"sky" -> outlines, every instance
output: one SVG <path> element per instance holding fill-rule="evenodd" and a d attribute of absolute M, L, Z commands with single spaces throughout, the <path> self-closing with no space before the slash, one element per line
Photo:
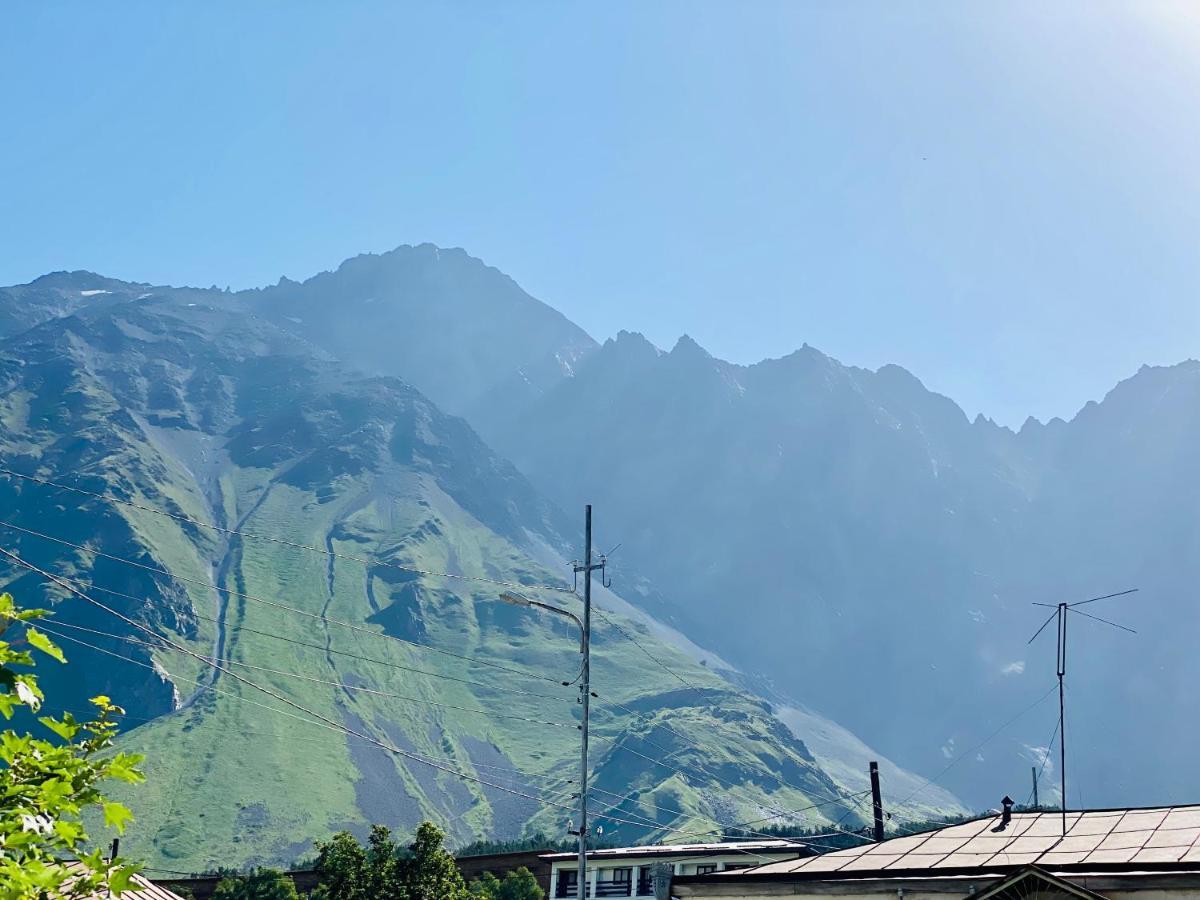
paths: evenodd
<path fill-rule="evenodd" d="M 746 364 L 809 344 L 854 365 L 900 364 L 965 408 L 1017 427 L 1027 417 L 1069 416 L 1145 364 L 1170 364 L 1200 355 L 1200 7 L 1188 3 L 1130 2 L 695 2 L 321 3 L 320 2 L 12 3 L 0 15 L 0 284 L 23 283 L 51 270 L 88 269 L 131 280 L 243 288 L 312 275 L 358 253 L 423 242 L 464 247 L 600 338 L 635 329 L 667 349 L 686 332 L 717 356 Z"/>

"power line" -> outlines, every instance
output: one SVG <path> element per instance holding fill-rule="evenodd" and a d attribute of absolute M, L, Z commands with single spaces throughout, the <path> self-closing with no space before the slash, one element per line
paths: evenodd
<path fill-rule="evenodd" d="M 1020 718 L 1047 699 L 1056 689 L 1056 685 L 1052 685 L 1048 691 L 1003 724 L 982 741 L 956 757 L 936 775 L 922 783 L 897 805 L 906 805 L 914 796 L 939 780 L 967 756 L 979 750 Z"/>
<path fill-rule="evenodd" d="M 430 645 L 408 640 L 341 620 L 303 610 L 270 600 L 217 585 L 213 582 L 188 577 L 111 554 L 4 521 L 0 521 L 0 526 L 88 553 L 122 564 L 127 565 L 183 582 L 200 585 L 226 594 L 287 611 L 292 613 L 384 639 L 424 649 L 464 661 L 555 684 L 562 684 L 559 680 L 547 676 L 460 654 Z"/>
<path fill-rule="evenodd" d="M 752 836 L 808 846 L 803 841 L 813 841 L 817 839 L 837 837 L 837 833 L 820 834 L 808 835 L 796 838 L 790 838 L 768 833 L 747 830 L 746 833 Z M 635 799 L 636 790 L 623 795 L 615 792 L 593 787 L 594 792 L 620 798 L 617 804 L 609 807 L 610 810 L 617 809 L 627 800 Z M 741 829 L 743 826 L 724 823 L 714 818 L 709 817 L 715 824 L 727 830 L 706 832 L 710 835 L 716 835 L 727 836 L 730 829 Z M 651 803 L 646 803 L 653 809 L 673 815 L 684 817 L 692 814 Z M 644 803 L 643 799 L 639 798 L 635 802 Z M 655 828 L 662 827 L 655 822 Z M 627 813 L 632 816 L 637 813 Z"/>
<path fill-rule="evenodd" d="M 629 753 L 655 765 L 660 766 L 686 779 L 690 773 L 671 765 L 660 759 L 650 756 L 612 738 L 598 736 L 598 739 L 608 743 L 617 752 L 623 750 Z M 729 787 L 741 790 L 740 786 L 716 776 L 710 776 Z M 782 839 L 765 833 L 751 831 L 752 834 L 772 839 Z M 746 794 L 748 801 L 761 806 L 766 805 Z M 739 828 L 742 826 L 727 825 L 723 827 Z"/>
<path fill-rule="evenodd" d="M 648 716 L 623 704 L 597 696 L 602 705 L 618 708 L 630 715 L 649 722 Z M 696 749 L 703 751 L 706 749 L 697 742 L 673 728 L 663 720 L 657 723 L 679 739 L 686 742 Z M 669 748 L 652 740 L 644 735 L 638 735 L 641 741 L 664 752 L 668 757 L 684 751 L 685 747 Z M 848 794 L 837 795 L 822 787 L 818 790 L 820 794 L 831 799 L 823 803 L 806 809 L 842 802 L 854 795 Z M 737 787 L 734 783 L 725 779 L 709 770 L 697 765 L 697 769 L 705 775 L 730 787 Z M 817 791 L 791 784 L 780 779 L 782 784 L 808 795 Z M 761 803 L 769 809 L 775 809 L 777 813 L 776 818 L 794 814 Z M 805 760 L 800 760 L 803 764 L 813 768 L 812 764 Z"/>
<path fill-rule="evenodd" d="M 209 683 L 181 676 L 159 668 L 152 664 L 123 655 L 99 646 L 59 632 L 55 626 L 49 626 L 39 620 L 36 627 L 56 637 L 160 674 L 164 673 L 174 680 L 185 682 L 227 697 L 253 704 L 312 725 L 321 725 L 256 702 L 233 692 L 222 689 Z M 528 772 L 519 769 L 473 762 L 470 764 L 475 768 L 487 768 L 531 778 L 541 778 L 568 783 L 574 783 L 571 779 L 545 772 Z M 284 736 L 277 732 L 255 732 L 239 729 L 240 734 L 257 734 L 267 736 Z M 158 721 L 154 719 L 122 715 L 122 719 L 133 719 L 148 723 Z M 345 736 L 377 742 L 356 734 L 346 734 Z M 289 739 L 299 739 L 289 735 Z"/>
<path fill-rule="evenodd" d="M 389 747 L 369 736 L 354 731 L 343 726 L 337 726 L 335 722 L 331 725 L 324 725 L 320 722 L 306 719 L 289 714 L 284 711 L 254 701 L 250 699 L 197 680 L 179 677 L 179 680 L 189 682 L 222 695 L 230 697 L 259 706 L 272 712 L 279 713 L 309 724 L 324 727 L 368 742 L 394 753 L 398 753 L 439 768 L 446 769 L 433 761 L 418 754 L 407 753 L 396 748 Z M 66 640 L 139 666 L 153 670 L 158 671 L 153 665 L 118 654 L 103 648 L 58 632 L 56 627 L 47 627 L 43 623 L 39 623 L 38 627 L 60 639 Z M 663 829 L 661 825 L 650 820 L 636 821 L 634 819 L 614 816 L 606 812 L 594 814 L 599 818 L 659 831 Z M 484 785 L 513 793 L 551 805 L 570 810 L 570 807 L 540 798 L 534 798 L 519 792 L 509 790 L 501 786 L 477 779 L 460 772 L 453 773 Z M 702 837 L 720 836 L 725 833 L 718 831 L 701 831 L 678 829 L 670 829 L 662 833 L 671 834 L 681 834 Z M 682 817 L 689 814 L 676 810 L 670 810 L 660 807 L 655 807 L 661 810 Z M 799 846 L 805 846 L 804 844 L 784 838 L 779 838 L 768 835 L 763 835 L 772 839 L 781 840 Z M 299 704 L 295 704 L 283 697 L 278 695 L 270 694 L 294 707 L 304 709 Z M 203 662 L 208 662 L 208 658 L 193 654 L 181 647 L 174 647 L 183 652 L 187 652 Z M 526 777 L 531 775 L 520 770 L 512 769 L 513 773 Z M 248 684 L 253 684 L 231 673 L 227 673 L 236 679 Z M 599 792 L 613 796 L 620 796 L 604 790 L 595 789 Z M 322 718 L 319 714 L 306 710 L 312 715 Z M 169 672 L 165 673 L 174 679 L 178 677 Z M 252 685 L 265 692 L 270 693 L 260 686 Z M 0 553 L 8 555 L 7 551 L 0 548 Z M 750 851 L 738 851 L 760 856 Z M 117 635 L 105 635 L 112 637 L 121 637 Z M 626 813 L 627 816 L 637 814 L 631 813 Z M 718 820 L 715 824 L 722 825 Z M 213 668 L 220 668 L 214 664 Z M 138 642 L 144 644 L 148 642 Z M 113 613 L 119 616 L 119 613 Z M 332 720 L 324 720 L 328 722 Z"/>
<path fill-rule="evenodd" d="M 484 577 L 432 571 L 379 560 L 372 560 L 331 550 L 323 549 L 280 538 L 241 531 L 201 521 L 185 515 L 172 513 L 111 495 L 99 493 L 22 473 L 0 466 L 0 474 L 30 481 L 46 486 L 133 508 L 225 534 L 262 541 L 346 560 L 356 561 L 368 566 L 380 566 L 425 576 L 476 582 L 522 590 L 539 589 L 549 591 L 570 593 L 572 589 L 565 586 L 541 585 L 527 585 Z"/>
<path fill-rule="evenodd" d="M 451 710 L 486 715 L 538 725 L 577 730 L 578 725 L 538 720 L 513 714 L 493 713 L 483 709 L 458 706 L 381 690 L 319 678 L 301 673 L 291 672 L 255 665 L 237 660 L 202 655 L 203 659 L 228 665 L 234 665 L 248 669 L 353 691 Z M 157 645 L 152 642 L 66 623 L 55 623 L 60 626 L 71 628 L 122 641 L 156 649 Z M 166 642 L 165 638 L 156 636 L 160 642 Z"/>
<path fill-rule="evenodd" d="M 612 611 L 593 606 L 599 616 L 632 643 L 648 658 L 688 689 L 698 692 L 703 690 L 685 679 L 644 646 L 628 631 L 604 613 L 615 615 Z M 690 743 L 699 748 L 699 745 L 690 739 L 685 737 L 665 723 L 660 724 L 677 737 Z M 806 795 L 811 793 L 810 789 L 800 787 L 780 778 L 781 783 Z M 647 742 L 670 754 L 681 752 L 681 748 L 670 750 L 648 739 L 642 738 Z M 716 724 L 724 729 L 724 724 L 718 719 L 713 719 Z M 834 797 L 826 789 L 822 789 L 826 797 Z M 815 769 L 808 761 L 802 760 L 803 764 Z M 621 706 L 626 711 L 632 714 L 634 712 L 627 707 Z M 738 738 L 743 737 L 727 729 L 727 733 L 735 734 Z M 710 773 L 705 773 L 715 778 L 721 778 Z M 781 811 L 776 808 L 776 813 Z"/>
<path fill-rule="evenodd" d="M 189 649 L 163 638 L 171 646 L 235 680 L 312 717 L 316 722 L 278 710 L 274 711 L 340 732 L 362 738 L 390 752 L 419 762 L 462 779 L 530 800 L 570 811 L 572 807 L 489 782 L 406 750 L 392 746 L 361 732 L 351 729 L 272 690 L 256 683 L 216 663 L 212 663 Z M 5 548 L 0 547 L 0 554 L 78 596 L 85 601 L 106 611 L 139 630 L 152 636 L 157 635 L 152 629 L 92 598 L 53 575 L 28 562 Z"/>
<path fill-rule="evenodd" d="M 0 521 L 1 526 L 107 559 L 180 581 L 196 584 L 234 596 L 377 637 L 433 651 L 453 658 L 552 683 L 559 684 L 555 679 L 492 662 L 451 652 L 437 647 L 408 640 L 362 627 L 351 623 L 303 610 L 243 592 L 221 587 L 212 582 L 178 575 L 167 570 L 147 565 L 7 522 Z M 687 775 L 680 769 L 623 745 L 628 752 L 682 775 Z M 606 617 L 605 619 L 653 659 L 657 659 L 621 627 Z M 686 686 L 694 690 L 700 690 L 687 682 L 659 661 L 660 665 Z M 707 776 L 735 788 L 734 783 L 706 771 Z M 668 753 L 678 752 L 661 746 L 646 738 L 642 739 Z M 808 793 L 806 789 L 783 782 L 801 793 Z M 780 808 L 773 808 L 778 812 L 784 814 Z M 669 726 L 664 726 L 677 735 Z"/>
<path fill-rule="evenodd" d="M 435 678 L 478 687 L 489 690 L 569 704 L 574 702 L 564 697 L 522 690 L 422 669 L 332 648 L 322 645 L 252 628 L 246 625 L 222 623 L 218 618 L 201 614 L 192 610 L 190 614 L 198 618 L 218 625 L 227 631 L 243 631 L 274 640 L 318 650 L 322 652 Z M 139 602 L 146 602 L 147 598 L 117 591 L 60 575 L 66 581 L 88 589 Z M 67 624 L 59 622 L 60 627 Z"/>

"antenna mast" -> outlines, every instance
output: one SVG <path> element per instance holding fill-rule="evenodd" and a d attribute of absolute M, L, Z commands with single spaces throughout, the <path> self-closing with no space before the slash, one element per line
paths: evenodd
<path fill-rule="evenodd" d="M 1056 672 L 1058 683 L 1059 707 L 1060 783 L 1062 826 L 1062 836 L 1066 837 L 1067 827 L 1066 757 L 1065 736 L 1065 682 L 1067 643 L 1067 613 L 1072 612 L 1131 633 L 1137 633 L 1133 629 L 1078 610 L 1074 607 L 1101 600 L 1132 594 L 1139 589 L 1135 588 L 1124 591 L 1097 597 L 1071 604 L 1061 602 L 1055 605 L 1036 602 L 1032 605 L 1052 608 L 1056 611 L 1047 619 L 1027 643 L 1031 644 L 1053 619 L 1057 623 Z M 1035 773 L 1034 792 L 1037 789 Z"/>

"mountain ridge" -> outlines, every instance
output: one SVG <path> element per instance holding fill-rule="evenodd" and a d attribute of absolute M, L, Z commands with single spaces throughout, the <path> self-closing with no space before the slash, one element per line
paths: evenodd
<path fill-rule="evenodd" d="M 1030 598 L 1085 597 L 1135 582 L 1160 593 L 1182 622 L 1196 616 L 1173 597 L 1184 596 L 1197 532 L 1186 512 L 1195 496 L 1194 362 L 1141 369 L 1071 417 L 1011 429 L 965 411 L 900 366 L 850 367 L 805 344 L 791 354 L 745 366 L 718 360 L 685 335 L 667 352 L 632 331 L 598 344 L 553 314 L 543 330 L 498 332 L 509 300 L 541 317 L 544 304 L 512 294 L 514 282 L 475 260 L 469 277 L 456 269 L 462 258 L 424 246 L 396 251 L 414 267 L 389 270 L 396 309 L 369 302 L 375 288 L 337 278 L 338 269 L 301 301 L 355 323 L 344 334 L 292 314 L 300 283 L 236 294 L 193 292 L 188 296 L 241 305 L 338 357 L 355 347 L 354 368 L 398 375 L 463 415 L 480 435 L 558 507 L 574 508 L 586 499 L 604 511 L 602 535 L 624 543 L 621 555 L 639 584 L 670 584 L 670 593 L 650 591 L 640 604 L 660 620 L 752 674 L 803 687 L 804 700 L 919 771 L 940 769 L 946 750 L 982 740 L 1036 696 L 1017 609 Z M 1163 721 L 1166 690 L 1146 701 L 1147 673 L 1124 678 L 1103 669 L 1101 651 L 1120 652 L 1105 635 L 1078 653 L 1102 688 L 1082 699 L 1086 711 L 1107 693 L 1133 721 L 1172 737 L 1151 752 L 1118 740 L 1096 743 L 1084 777 L 1102 782 L 1110 805 L 1146 799 L 1127 792 L 1165 791 L 1175 751 L 1192 737 L 1183 723 Z M 980 784 L 1022 777 L 1045 734 L 1021 724 L 1018 745 L 959 767 L 947 777 L 975 802 L 995 801 Z M 471 327 L 442 332 L 437 321 L 396 314 L 414 303 L 473 320 Z M 1185 682 L 1195 665 L 1168 637 L 1162 647 L 1173 678 Z M 865 692 L 863 655 L 885 671 L 906 673 Z M 1148 753 L 1155 762 L 1129 774 L 1120 761 Z M 980 699 L 973 709 L 946 702 L 945 692 Z M 1159 612 L 1139 604 L 1137 614 L 1161 628 Z M 392 353 L 397 333 L 420 353 Z M 449 267 L 431 283 L 422 266 Z M 384 265 L 368 255 L 357 266 Z"/>

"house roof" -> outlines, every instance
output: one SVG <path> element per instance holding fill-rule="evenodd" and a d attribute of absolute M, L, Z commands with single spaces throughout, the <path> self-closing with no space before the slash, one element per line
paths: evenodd
<path fill-rule="evenodd" d="M 135 874 L 131 877 L 130 885 L 119 895 L 124 900 L 183 900 L 180 896 L 167 889 L 155 884 L 143 876 Z M 113 895 L 106 889 L 89 896 L 87 900 L 109 900 Z M 72 864 L 68 866 L 75 871 L 77 864 Z"/>
<path fill-rule="evenodd" d="M 764 840 L 760 841 L 741 841 L 699 844 L 650 845 L 592 850 L 588 851 L 588 859 L 603 859 L 633 857 L 649 857 L 707 855 L 715 855 L 735 853 L 800 853 L 804 848 L 798 842 L 787 840 Z M 578 854 L 574 852 L 544 853 L 540 858 L 551 862 L 576 859 Z"/>
<path fill-rule="evenodd" d="M 1200 805 L 1168 807 L 1067 812 L 1067 836 L 1062 835 L 1062 812 L 1013 813 L 1011 822 L 1000 831 L 1000 815 L 815 856 L 768 864 L 733 873 L 725 877 L 796 875 L 814 879 L 835 880 L 856 877 L 889 877 L 935 876 L 970 870 L 1006 870 L 1031 865 L 1052 869 L 1097 866 L 1107 870 L 1185 864 L 1200 866 Z"/>

